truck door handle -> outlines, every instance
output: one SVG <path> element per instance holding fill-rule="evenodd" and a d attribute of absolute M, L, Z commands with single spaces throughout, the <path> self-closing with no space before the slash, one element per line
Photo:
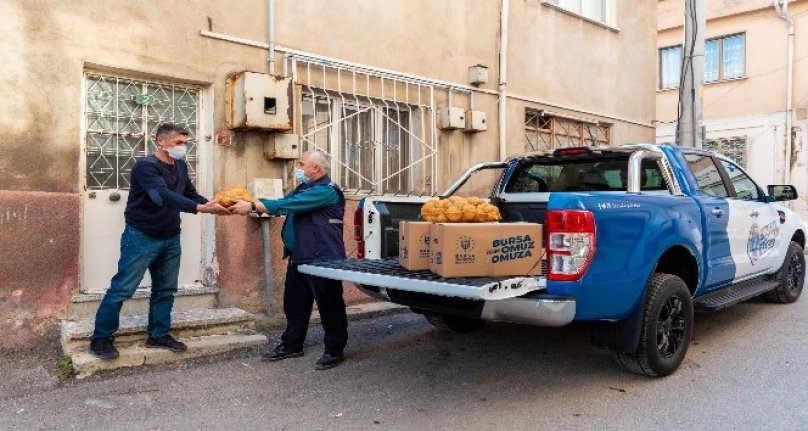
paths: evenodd
<path fill-rule="evenodd" d="M 759 216 L 759 213 L 757 211 L 754 211 L 748 215 L 751 215 L 749 216 L 755 218 Z"/>
<path fill-rule="evenodd" d="M 711 213 L 717 217 L 722 217 L 724 213 L 721 209 L 717 208 L 715 208 L 711 210 Z"/>

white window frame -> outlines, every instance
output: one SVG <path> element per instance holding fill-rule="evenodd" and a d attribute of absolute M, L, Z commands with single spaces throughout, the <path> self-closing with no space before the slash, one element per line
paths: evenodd
<path fill-rule="evenodd" d="M 616 30 L 617 25 L 616 0 L 545 0 L 544 4 L 556 7 L 561 10 L 584 19 Z"/>

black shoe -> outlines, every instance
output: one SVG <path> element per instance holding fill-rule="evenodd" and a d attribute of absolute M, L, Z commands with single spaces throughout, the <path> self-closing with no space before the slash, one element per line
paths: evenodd
<path fill-rule="evenodd" d="M 166 335 L 164 336 L 155 338 L 151 337 L 148 338 L 145 344 L 146 347 L 151 348 L 158 348 L 167 349 L 175 353 L 179 352 L 183 352 L 187 350 L 187 346 L 183 343 L 175 339 L 170 335 Z"/>
<path fill-rule="evenodd" d="M 114 359 L 119 357 L 119 352 L 114 346 L 112 338 L 103 338 L 101 339 L 92 340 L 90 344 L 90 352 L 95 356 L 101 359 Z"/>
<path fill-rule="evenodd" d="M 344 359 L 344 355 L 335 355 L 328 353 L 324 353 L 321 357 L 316 363 L 315 368 L 317 370 L 324 370 L 332 368 L 340 364 Z"/>
<path fill-rule="evenodd" d="M 282 345 L 277 345 L 273 350 L 262 355 L 262 361 L 272 362 L 290 358 L 300 357 L 304 355 L 303 349 L 295 351 L 288 350 Z"/>

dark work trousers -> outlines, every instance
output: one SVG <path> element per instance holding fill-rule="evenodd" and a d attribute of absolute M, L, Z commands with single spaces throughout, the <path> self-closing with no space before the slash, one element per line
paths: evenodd
<path fill-rule="evenodd" d="M 298 272 L 298 265 L 290 262 L 287 268 L 283 306 L 287 321 L 287 326 L 281 337 L 282 344 L 287 350 L 294 351 L 302 350 L 312 312 L 313 302 L 316 301 L 325 333 L 324 338 L 325 352 L 334 355 L 342 355 L 348 338 L 347 329 L 347 320 L 345 304 L 342 296 L 343 290 L 341 281 L 326 279 Z"/>

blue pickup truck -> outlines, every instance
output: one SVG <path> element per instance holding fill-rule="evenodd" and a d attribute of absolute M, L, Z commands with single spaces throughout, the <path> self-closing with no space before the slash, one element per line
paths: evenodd
<path fill-rule="evenodd" d="M 299 271 L 354 283 L 374 297 L 411 307 L 438 328 L 454 331 L 476 331 L 488 320 L 547 326 L 562 326 L 574 321 L 592 322 L 593 342 L 610 350 L 619 365 L 629 371 L 654 377 L 673 373 L 683 361 L 690 342 L 696 310 L 715 311 L 760 295 L 771 302 L 790 303 L 800 298 L 805 274 L 805 228 L 800 218 L 782 203 L 798 197 L 792 185 L 769 185 L 765 192 L 733 160 L 699 149 L 660 145 L 629 145 L 625 146 L 568 148 L 513 157 L 507 161 L 474 165 L 440 196 L 451 196 L 476 173 L 494 170 L 496 181 L 488 200 L 499 207 L 503 222 L 531 222 L 544 224 L 544 254 L 541 276 L 500 278 L 442 278 L 427 271 L 408 271 L 398 266 L 398 221 L 416 219 L 423 197 L 365 197 L 355 215 L 355 235 L 359 243 L 360 258 L 303 265 Z"/>

